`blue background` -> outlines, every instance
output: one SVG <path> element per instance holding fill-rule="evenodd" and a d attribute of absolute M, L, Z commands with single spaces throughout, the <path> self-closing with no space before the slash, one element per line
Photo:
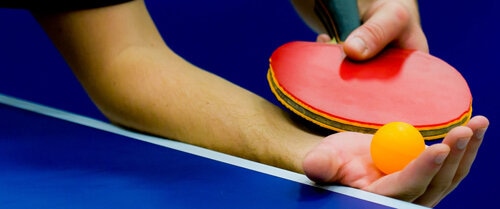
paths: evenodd
<path fill-rule="evenodd" d="M 293 40 L 314 40 L 316 35 L 304 25 L 295 13 L 288 1 L 245 0 L 241 1 L 172 1 L 150 0 L 146 3 L 160 31 L 169 45 L 178 53 L 194 64 L 215 73 L 264 97 L 277 104 L 269 89 L 265 78 L 270 54 L 280 45 Z M 500 46 L 498 40 L 499 34 L 496 12 L 500 10 L 500 3 L 495 0 L 477 0 L 473 2 L 462 0 L 443 0 L 439 1 L 420 1 L 421 21 L 429 42 L 431 53 L 456 67 L 468 81 L 474 97 L 473 113 L 485 115 L 490 119 L 491 124 L 485 140 L 475 163 L 469 175 L 456 190 L 445 199 L 437 208 L 470 208 L 495 204 L 496 192 L 500 182 L 495 171 L 499 155 L 496 149 L 500 143 L 496 140 L 500 135 L 497 124 L 499 119 L 497 92 L 500 88 L 500 83 L 496 81 L 498 68 L 497 64 Z M 22 10 L 0 9 L 0 92 L 89 116 L 105 120 L 86 95 L 57 51 L 29 13 Z"/>

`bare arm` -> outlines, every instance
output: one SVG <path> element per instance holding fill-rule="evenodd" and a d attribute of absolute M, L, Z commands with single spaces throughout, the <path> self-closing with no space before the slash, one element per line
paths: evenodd
<path fill-rule="evenodd" d="M 292 170 L 302 173 L 301 162 L 303 157 L 321 138 L 297 128 L 283 111 L 260 97 L 217 76 L 196 67 L 184 60 L 169 49 L 158 32 L 146 9 L 143 1 L 134 1 L 126 4 L 109 7 L 54 15 L 44 14 L 36 14 L 38 20 L 61 52 L 90 96 L 104 114 L 114 123 L 133 129 L 168 138 L 173 139 Z"/>
<path fill-rule="evenodd" d="M 40 23 L 64 57 L 94 102 L 113 123 L 140 131 L 219 151 L 298 172 L 304 173 L 313 180 L 330 183 L 334 182 L 424 205 L 435 205 L 458 185 L 470 169 L 489 123 L 485 117 L 473 117 L 466 127 L 457 127 L 450 132 L 443 143 L 431 146 L 403 171 L 388 175 L 384 175 L 374 167 L 369 154 L 370 135 L 348 132 L 331 135 L 325 138 L 308 132 L 298 126 L 279 108 L 260 97 L 215 75 L 193 66 L 169 49 L 158 32 L 146 9 L 143 1 L 137 1 L 104 8 L 56 14 L 34 14 Z"/>

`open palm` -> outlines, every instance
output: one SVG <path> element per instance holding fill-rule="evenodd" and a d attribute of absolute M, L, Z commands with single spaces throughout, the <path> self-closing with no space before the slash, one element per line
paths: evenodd
<path fill-rule="evenodd" d="M 316 182 L 325 183 L 338 183 L 376 193 L 427 206 L 434 206 L 458 185 L 468 173 L 477 153 L 485 132 L 489 124 L 488 119 L 482 116 L 476 116 L 470 120 L 467 126 L 456 127 L 449 132 L 442 142 L 428 147 L 424 152 L 401 171 L 386 175 L 380 172 L 374 165 L 370 155 L 370 142 L 373 135 L 350 132 L 344 132 L 333 134 L 327 137 L 307 154 L 303 162 L 303 167 L 307 176 Z"/>

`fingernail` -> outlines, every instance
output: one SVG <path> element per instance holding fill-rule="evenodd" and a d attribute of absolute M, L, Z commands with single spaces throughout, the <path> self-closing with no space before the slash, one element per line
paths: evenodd
<path fill-rule="evenodd" d="M 460 138 L 456 144 L 456 148 L 460 150 L 464 150 L 466 148 L 469 141 L 469 139 L 467 138 L 462 138 L 461 140 Z"/>
<path fill-rule="evenodd" d="M 357 36 L 353 36 L 355 37 L 351 37 L 346 40 L 346 44 L 347 44 L 360 54 L 364 54 L 367 49 L 367 48 L 366 44 L 364 40 Z"/>
<path fill-rule="evenodd" d="M 436 156 L 434 160 L 437 165 L 438 163 L 438 165 L 443 163 L 447 157 L 448 156 L 448 152 L 444 153 L 442 153 Z"/>

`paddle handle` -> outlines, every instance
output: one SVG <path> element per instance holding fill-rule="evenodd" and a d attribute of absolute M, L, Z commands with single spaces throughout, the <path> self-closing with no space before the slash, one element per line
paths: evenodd
<path fill-rule="evenodd" d="M 355 29 L 360 26 L 361 22 L 360 18 L 357 4 L 357 0 L 315 0 L 314 11 L 321 21 L 330 36 L 334 42 L 339 43 L 344 41 L 351 32 Z"/>

